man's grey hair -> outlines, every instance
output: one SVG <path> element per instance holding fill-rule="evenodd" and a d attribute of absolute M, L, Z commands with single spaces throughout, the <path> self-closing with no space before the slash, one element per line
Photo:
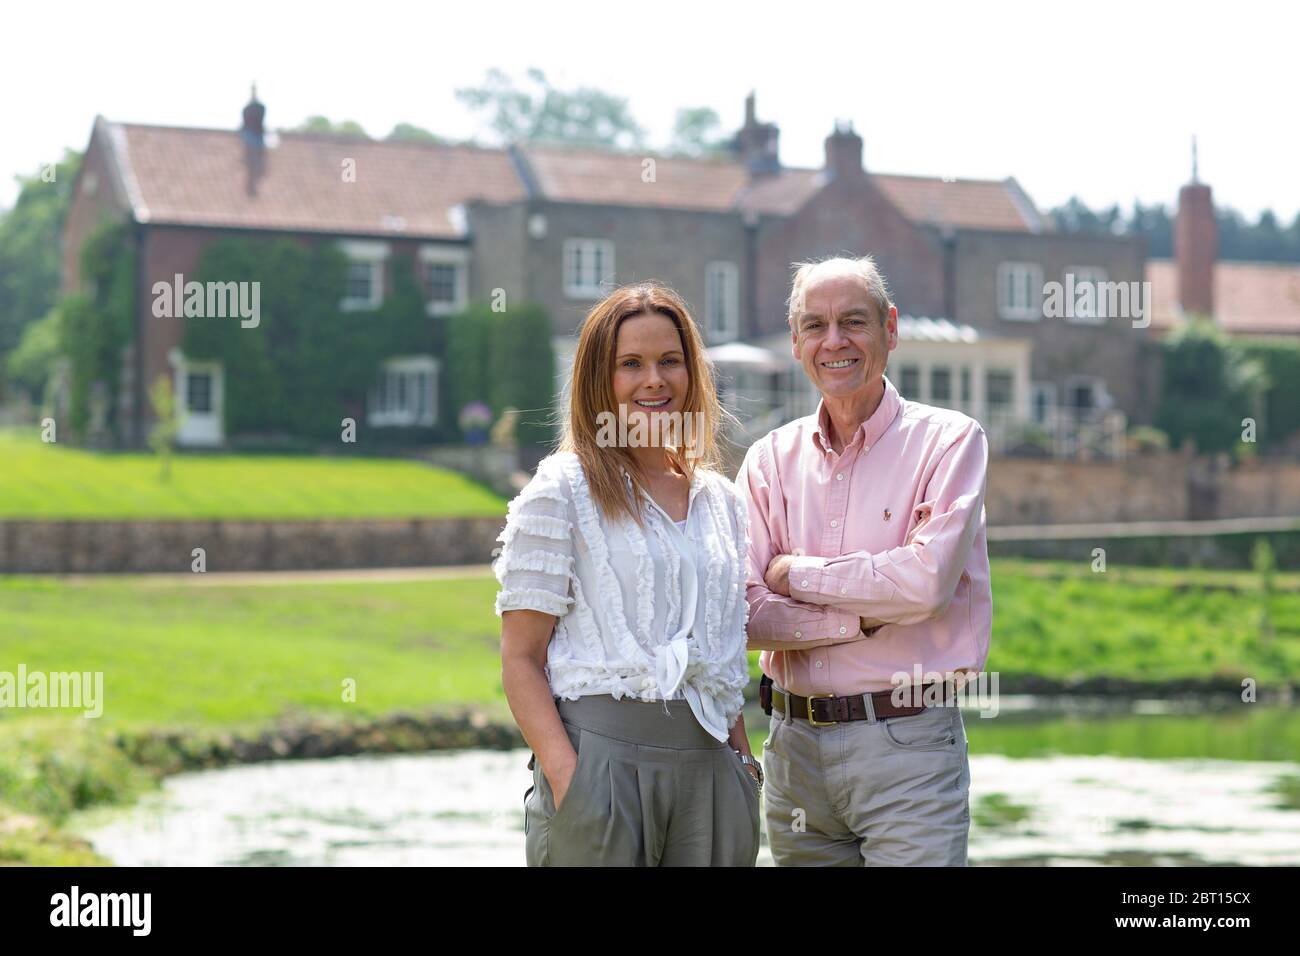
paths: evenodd
<path fill-rule="evenodd" d="M 869 298 L 875 307 L 879 321 L 884 324 L 893 305 L 885 278 L 878 269 L 872 256 L 866 255 L 859 258 L 840 256 L 827 257 L 823 259 L 792 263 L 792 267 L 795 271 L 788 303 L 788 324 L 794 329 L 796 316 L 804 311 L 804 287 L 814 270 L 822 268 L 857 275 L 861 279 Z"/>

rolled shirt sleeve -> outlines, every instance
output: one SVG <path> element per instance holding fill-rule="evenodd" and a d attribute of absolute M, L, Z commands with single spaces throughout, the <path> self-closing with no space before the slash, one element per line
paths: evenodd
<path fill-rule="evenodd" d="M 925 490 L 925 499 L 918 507 L 920 522 L 905 545 L 875 553 L 856 551 L 832 557 L 796 557 L 790 571 L 790 592 L 801 604 L 833 608 L 886 623 L 916 624 L 942 613 L 951 601 L 970 556 L 975 537 L 983 522 L 988 452 L 985 432 L 974 421 L 944 452 Z"/>

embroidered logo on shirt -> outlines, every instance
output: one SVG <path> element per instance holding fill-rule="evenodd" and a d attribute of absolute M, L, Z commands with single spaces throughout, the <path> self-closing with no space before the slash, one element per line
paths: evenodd
<path fill-rule="evenodd" d="M 889 521 L 892 513 L 890 509 L 886 508 L 883 512 L 883 518 L 885 521 Z"/>

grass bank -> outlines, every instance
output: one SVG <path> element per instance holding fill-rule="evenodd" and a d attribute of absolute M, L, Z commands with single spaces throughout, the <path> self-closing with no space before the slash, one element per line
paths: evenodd
<path fill-rule="evenodd" d="M 504 516 L 506 502 L 499 495 L 458 473 L 407 460 L 274 455 L 190 454 L 173 456 L 171 480 L 160 482 L 157 458 L 149 454 L 93 452 L 40 441 L 36 434 L 0 429 L 0 519 L 282 519 Z"/>

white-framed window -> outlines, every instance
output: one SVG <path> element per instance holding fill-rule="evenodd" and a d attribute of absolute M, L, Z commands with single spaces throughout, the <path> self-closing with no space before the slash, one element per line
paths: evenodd
<path fill-rule="evenodd" d="M 1085 416 L 1094 411 L 1109 408 L 1113 403 L 1107 391 L 1104 379 L 1094 376 L 1075 376 L 1066 377 L 1064 384 L 1064 406 L 1076 415 Z"/>
<path fill-rule="evenodd" d="M 339 307 L 346 311 L 373 310 L 382 303 L 384 292 L 384 264 L 389 254 L 389 243 L 378 241 L 359 241 L 352 240 L 340 242 L 340 247 L 347 259 L 344 296 Z"/>
<path fill-rule="evenodd" d="M 916 365 L 908 364 L 899 366 L 899 377 L 898 390 L 903 397 L 915 401 L 919 399 L 921 379 L 920 367 Z"/>
<path fill-rule="evenodd" d="M 985 395 L 986 405 L 990 413 L 1008 413 L 1015 407 L 1015 380 L 1013 371 L 1002 369 L 988 369 L 985 375 Z"/>
<path fill-rule="evenodd" d="M 468 251 L 462 248 L 430 246 L 422 246 L 418 253 L 418 277 L 425 297 L 427 313 L 431 315 L 440 315 L 460 311 L 465 307 L 468 296 Z"/>
<path fill-rule="evenodd" d="M 934 365 L 930 367 L 929 378 L 929 394 L 928 398 L 931 403 L 946 407 L 951 407 L 953 401 L 952 372 L 950 367 L 942 365 Z"/>
<path fill-rule="evenodd" d="M 367 420 L 371 426 L 433 426 L 437 419 L 437 392 L 439 364 L 432 355 L 394 357 L 384 362 L 379 378 L 369 396 Z"/>
<path fill-rule="evenodd" d="M 706 267 L 705 298 L 705 324 L 707 340 L 711 343 L 729 342 L 739 337 L 739 286 L 737 266 L 731 262 L 709 262 Z"/>
<path fill-rule="evenodd" d="M 1107 283 L 1107 272 L 1102 267 L 1074 266 L 1066 269 L 1066 276 L 1073 275 L 1073 297 L 1066 305 L 1065 314 L 1068 321 L 1080 324 L 1101 324 L 1107 317 L 1106 300 L 1103 283 Z M 1081 295 L 1080 290 L 1090 285 L 1090 294 Z M 1066 289 L 1072 288 L 1067 280 Z"/>
<path fill-rule="evenodd" d="M 998 267 L 998 302 L 999 314 L 1005 319 L 1024 321 L 1038 321 L 1042 316 L 1043 273 L 1040 265 L 1032 263 L 1005 262 Z"/>
<path fill-rule="evenodd" d="M 596 239 L 569 239 L 564 242 L 563 251 L 564 289 L 567 296 L 575 298 L 593 298 L 602 295 L 606 289 L 606 284 L 612 281 L 614 276 L 614 247 L 612 241 Z"/>
<path fill-rule="evenodd" d="M 1056 407 L 1056 384 L 1049 382 L 1034 382 L 1031 386 L 1031 412 L 1033 421 L 1039 424 L 1047 424 L 1051 419 Z"/>
<path fill-rule="evenodd" d="M 960 369 L 960 407 L 964 410 L 970 410 L 972 403 L 972 374 L 970 366 L 963 365 Z"/>

